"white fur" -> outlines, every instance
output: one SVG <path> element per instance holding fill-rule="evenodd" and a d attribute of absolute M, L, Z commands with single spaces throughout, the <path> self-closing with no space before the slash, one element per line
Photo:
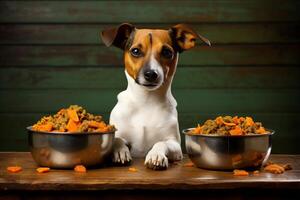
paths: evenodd
<path fill-rule="evenodd" d="M 158 61 L 155 59 L 153 55 L 152 55 L 150 59 L 149 66 L 150 64 L 150 69 L 156 71 L 157 74 L 158 72 L 158 77 L 157 86 L 149 88 L 146 89 L 150 90 L 155 90 L 161 86 L 163 84 L 165 76 L 164 75 L 163 69 L 162 68 Z M 139 82 L 143 85 L 143 84 L 147 84 L 148 83 L 145 79 L 142 73 L 140 73 L 138 77 Z"/>
<path fill-rule="evenodd" d="M 162 68 L 156 60 L 151 60 L 152 64 L 151 68 L 156 67 L 163 80 L 157 90 L 149 89 L 136 83 L 132 77 L 125 71 L 126 76 L 128 83 L 127 89 L 118 95 L 118 102 L 112 111 L 110 117 L 110 124 L 113 124 L 117 127 L 116 138 L 114 149 L 113 161 L 123 163 L 127 162 L 131 160 L 131 155 L 134 157 L 146 157 L 144 164 L 151 168 L 163 168 L 168 166 L 168 159 L 173 160 L 182 160 L 182 153 L 180 145 L 180 138 L 176 106 L 177 105 L 176 101 L 172 95 L 170 87 L 173 77 L 164 80 L 164 76 Z"/>

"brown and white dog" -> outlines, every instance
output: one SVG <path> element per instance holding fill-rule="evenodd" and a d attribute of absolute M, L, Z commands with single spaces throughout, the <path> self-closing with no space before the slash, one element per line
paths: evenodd
<path fill-rule="evenodd" d="M 119 163 L 125 164 L 131 161 L 132 157 L 146 157 L 145 162 L 146 166 L 153 169 L 164 169 L 168 167 L 168 159 L 171 161 L 182 160 L 182 153 L 180 143 L 180 137 L 177 113 L 176 107 L 177 103 L 171 93 L 171 83 L 176 70 L 179 54 L 180 53 L 195 46 L 197 37 L 210 46 L 209 40 L 198 34 L 186 25 L 179 24 L 167 30 L 153 29 L 137 29 L 132 24 L 124 23 L 117 27 L 102 31 L 101 36 L 104 43 L 107 47 L 113 45 L 124 50 L 125 73 L 128 83 L 127 89 L 118 95 L 118 102 L 112 111 L 110 117 L 110 123 L 117 127 L 116 137 L 114 145 L 113 161 Z"/>

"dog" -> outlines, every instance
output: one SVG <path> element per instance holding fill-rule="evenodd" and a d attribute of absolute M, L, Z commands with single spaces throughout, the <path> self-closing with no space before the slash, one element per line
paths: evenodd
<path fill-rule="evenodd" d="M 105 45 L 118 47 L 124 51 L 125 74 L 128 82 L 128 85 L 126 90 L 118 94 L 118 101 L 111 112 L 110 119 L 110 124 L 114 124 L 117 128 L 115 141 L 114 143 L 113 162 L 123 164 L 131 163 L 132 157 L 145 157 L 145 164 L 148 168 L 155 169 L 168 169 L 168 162 L 177 161 L 182 159 L 181 141 L 179 130 L 177 109 L 176 109 L 177 103 L 171 92 L 171 85 L 176 70 L 179 54 L 184 51 L 193 48 L 196 43 L 196 39 L 200 39 L 205 43 L 210 46 L 210 41 L 196 32 L 186 25 L 182 24 L 175 25 L 168 30 L 156 29 L 138 29 L 134 26 L 128 23 L 124 23 L 119 26 L 102 31 L 100 35 Z"/>

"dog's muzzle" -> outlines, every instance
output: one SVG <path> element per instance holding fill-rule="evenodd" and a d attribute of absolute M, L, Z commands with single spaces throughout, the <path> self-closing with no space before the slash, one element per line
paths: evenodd
<path fill-rule="evenodd" d="M 155 70 L 151 69 L 147 69 L 147 70 L 142 71 L 138 77 L 135 81 L 136 83 L 140 85 L 148 88 L 149 89 L 154 89 L 158 88 L 162 84 L 161 75 Z"/>
<path fill-rule="evenodd" d="M 144 77 L 146 81 L 150 83 L 154 83 L 157 82 L 158 76 L 158 72 L 157 72 L 154 70 L 146 70 L 144 73 Z"/>

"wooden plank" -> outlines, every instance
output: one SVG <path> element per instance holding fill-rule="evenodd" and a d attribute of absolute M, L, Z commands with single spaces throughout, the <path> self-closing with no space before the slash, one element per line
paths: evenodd
<path fill-rule="evenodd" d="M 209 89 L 176 89 L 172 91 L 177 100 L 179 112 L 188 112 L 217 113 L 237 111 L 242 112 L 300 112 L 299 102 L 300 98 L 300 94 L 299 89 L 217 89 L 213 90 Z M 117 101 L 117 94 L 122 90 L 112 89 L 63 89 L 27 90 L 10 89 L 8 90 L 1 90 L 0 93 L 1 98 L 0 101 L 0 112 L 10 113 L 35 112 L 52 112 L 62 107 L 72 104 L 78 104 L 100 113 L 110 112 Z"/>
<path fill-rule="evenodd" d="M 44 46 L 36 45 L 32 46 L 28 45 L 23 46 L 7 45 L 2 45 L 0 48 L 1 53 L 0 58 L 0 66 L 39 66 L 43 65 L 50 66 L 68 66 L 72 65 L 81 66 L 114 66 L 118 67 L 123 65 L 122 58 L 122 51 L 116 48 L 110 48 L 100 45 L 76 45 L 62 46 L 58 45 Z M 278 44 L 262 45 L 254 44 L 252 45 L 217 45 L 210 47 L 204 46 L 200 46 L 190 51 L 182 53 L 179 60 L 179 65 L 246 65 L 278 65 L 282 64 L 291 65 L 300 63 L 299 51 L 300 47 L 299 44 Z"/>
<path fill-rule="evenodd" d="M 188 67 L 178 66 L 177 72 L 174 79 L 172 87 L 178 89 L 191 88 L 214 89 L 231 88 L 236 89 L 240 88 L 281 89 L 295 89 L 300 88 L 299 76 L 300 72 L 299 66 L 232 66 L 225 66 L 221 68 L 217 66 L 201 67 Z M 64 89 L 77 89 L 81 88 L 96 89 L 125 89 L 127 82 L 124 73 L 124 69 L 119 68 L 81 67 L 25 67 L 21 68 L 5 67 L 0 67 L 0 88 L 3 89 Z"/>
<path fill-rule="evenodd" d="M 34 193 L 39 194 L 49 192 L 56 194 L 56 199 L 60 197 L 58 191 L 65 191 L 74 194 L 92 194 L 98 191 L 106 191 L 110 189 L 113 194 L 118 194 L 119 191 L 126 191 L 127 195 L 132 191 L 140 195 L 140 199 L 144 199 L 141 193 L 152 191 L 145 199 L 153 199 L 152 194 L 154 190 L 158 190 L 158 195 L 163 189 L 170 192 L 174 195 L 178 191 L 189 191 L 192 195 L 196 191 L 204 191 L 209 190 L 210 193 L 219 193 L 219 191 L 230 190 L 232 200 L 232 193 L 244 191 L 254 190 L 248 195 L 253 197 L 253 191 L 262 190 L 270 192 L 281 190 L 285 191 L 283 198 L 288 195 L 292 191 L 295 195 L 300 186 L 300 172 L 299 155 L 271 155 L 269 159 L 276 163 L 289 163 L 293 166 L 292 170 L 288 171 L 281 175 L 269 173 L 259 169 L 260 171 L 259 175 L 244 177 L 234 177 L 232 171 L 222 171 L 206 170 L 195 167 L 185 167 L 184 164 L 190 162 L 186 154 L 182 160 L 175 163 L 170 163 L 168 170 L 155 171 L 147 169 L 144 165 L 144 158 L 135 158 L 131 166 L 136 168 L 138 172 L 132 173 L 128 171 L 128 167 L 114 166 L 107 166 L 88 169 L 87 173 L 81 174 L 76 173 L 71 169 L 57 170 L 59 169 L 51 169 L 50 173 L 40 174 L 36 172 L 37 165 L 32 158 L 29 152 L 22 152 L 18 153 L 14 152 L 5 152 L 0 154 L 2 159 L 0 163 L 0 169 L 3 170 L 0 180 L 0 190 L 3 194 L 8 191 L 16 193 L 23 192 L 30 195 Z M 7 173 L 5 169 L 8 165 L 13 167 L 17 163 L 23 167 L 23 171 L 16 174 Z M 262 195 L 267 199 L 272 194 Z M 192 198 L 198 200 L 202 193 L 198 193 L 198 198 Z M 73 199 L 80 199 L 73 195 Z M 82 193 L 87 190 L 90 193 Z M 188 194 L 181 196 L 184 197 L 190 195 Z M 105 194 L 105 199 L 109 199 Z M 133 198 L 124 198 L 127 199 L 135 199 Z M 216 190 L 218 192 L 211 192 Z"/>
<path fill-rule="evenodd" d="M 0 44 L 103 44 L 102 40 L 99 37 L 100 30 L 117 25 L 113 24 L 0 24 Z M 263 43 L 287 43 L 300 42 L 300 23 L 238 23 L 234 24 L 230 23 L 219 24 L 221 23 L 207 24 L 200 24 L 191 25 L 195 30 L 210 39 L 213 44 L 218 44 Z M 145 27 L 150 28 L 158 28 L 167 29 L 173 25 L 171 24 L 136 24 L 137 28 L 141 28 Z"/>
<path fill-rule="evenodd" d="M 257 121 L 262 122 L 266 127 L 276 131 L 272 141 L 273 143 L 272 153 L 286 153 L 299 154 L 300 150 L 296 141 L 299 141 L 300 137 L 298 133 L 298 128 L 294 125 L 300 123 L 299 113 L 254 113 L 250 112 L 244 113 L 237 113 L 233 112 L 223 113 L 203 113 L 200 111 L 197 113 L 191 113 L 179 112 L 179 120 L 180 130 L 196 126 L 197 123 L 203 123 L 205 120 L 214 118 L 219 115 L 228 115 L 251 116 Z M 5 114 L 0 114 L 0 118 L 2 131 L 3 134 L 0 135 L 0 151 L 28 151 L 27 142 L 27 136 L 25 128 L 26 127 L 35 123 L 41 117 L 50 114 L 48 113 L 20 113 L 16 114 L 10 113 Z M 92 113 L 101 114 L 104 118 L 107 122 L 109 118 L 109 113 L 99 113 L 92 110 L 87 110 Z M 185 148 L 184 137 L 182 134 L 182 147 Z"/>
<path fill-rule="evenodd" d="M 219 0 L 215 1 L 166 1 L 154 2 L 149 0 L 147 1 L 58 1 L 1 1 L 1 13 L 0 22 L 3 23 L 64 23 L 80 22 L 85 23 L 96 23 L 133 22 L 137 23 L 141 22 L 154 23 L 170 23 L 187 22 L 191 23 L 196 22 L 233 22 L 272 21 L 280 22 L 289 21 L 299 21 L 300 19 L 298 12 L 300 6 L 299 1 L 293 0 L 288 0 L 284 1 L 280 0 L 250 1 L 231 0 L 223 1 Z"/>

